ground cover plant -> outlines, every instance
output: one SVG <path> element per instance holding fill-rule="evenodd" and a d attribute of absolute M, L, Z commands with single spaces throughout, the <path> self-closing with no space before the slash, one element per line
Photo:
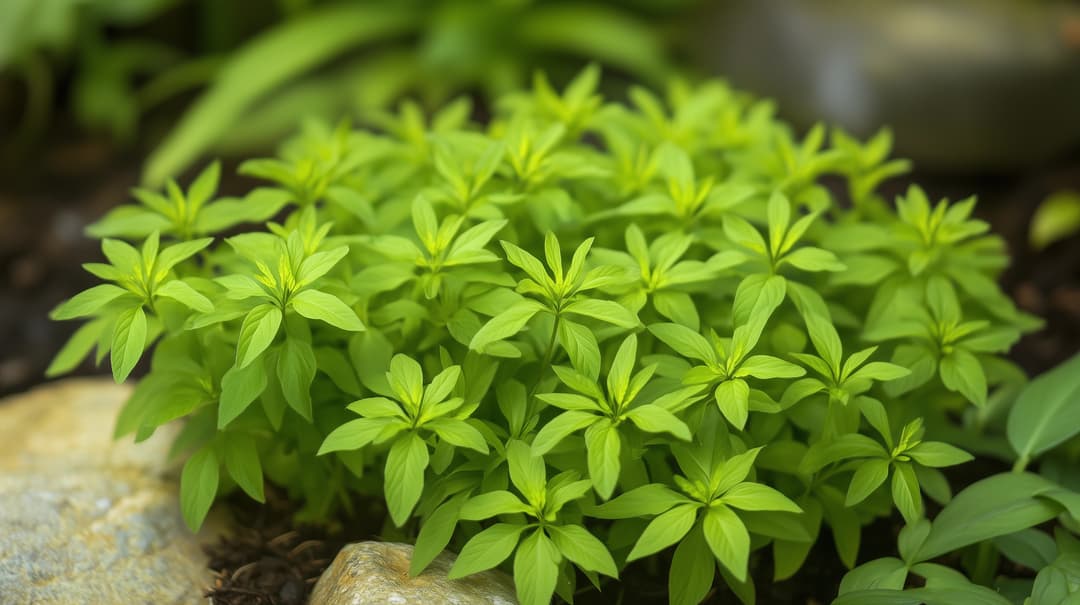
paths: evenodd
<path fill-rule="evenodd" d="M 54 319 L 88 318 L 49 368 L 52 375 L 68 372 L 91 353 L 124 381 L 146 356 L 151 365 L 118 420 L 116 435 L 146 438 L 167 421 L 186 419 L 173 451 L 184 459 L 180 499 L 185 520 L 197 529 L 217 496 L 237 489 L 260 501 L 269 480 L 303 503 L 306 519 L 329 520 L 364 495 L 386 501 L 386 533 L 415 540 L 414 574 L 448 546 L 460 554 L 451 575 L 462 576 L 500 565 L 513 573 L 521 602 L 536 605 L 590 588 L 615 596 L 628 564 L 667 568 L 672 603 L 698 603 L 721 583 L 752 604 L 756 581 L 798 574 L 816 541 L 830 539 L 837 558 L 850 567 L 838 603 L 1011 602 L 1057 603 L 1077 587 L 1075 446 L 1077 362 L 1031 384 L 1002 354 L 1038 321 L 1018 311 L 993 280 L 1008 262 L 1002 241 L 971 215 L 976 200 L 934 202 L 916 186 L 893 202 L 877 194 L 878 184 L 908 167 L 890 156 L 887 131 L 864 143 L 818 126 L 801 138 L 773 116 L 773 107 L 716 82 L 672 86 L 665 97 L 634 88 L 627 103 L 607 102 L 596 93 L 600 72 L 590 67 L 561 92 L 538 75 L 532 89 L 504 96 L 487 124 L 473 122 L 467 101 L 452 102 L 429 119 L 412 103 L 359 128 L 311 123 L 274 158 L 248 161 L 240 171 L 268 182 L 240 199 L 216 196 L 219 167 L 212 163 L 185 189 L 170 181 L 163 192 L 144 190 L 90 228 L 108 261 L 85 266 L 104 281 L 55 309 Z M 897 510 L 906 524 L 895 557 L 859 563 L 862 527 Z M 945 470 L 972 460 L 968 451 L 1017 461 L 1014 472 L 987 478 L 954 496 Z M 1008 582 L 1013 600 L 992 589 L 1000 555 L 1044 572 Z M 954 569 L 934 561 L 960 553 Z M 1042 529 L 1059 518 L 1056 541 Z"/>

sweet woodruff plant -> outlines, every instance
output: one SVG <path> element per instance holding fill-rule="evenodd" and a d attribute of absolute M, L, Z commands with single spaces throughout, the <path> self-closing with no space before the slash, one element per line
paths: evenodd
<path fill-rule="evenodd" d="M 237 488 L 262 501 L 267 479 L 304 503 L 305 518 L 326 519 L 364 497 L 384 499 L 390 524 L 416 539 L 415 574 L 447 546 L 461 553 L 450 575 L 458 577 L 504 564 L 513 574 L 521 602 L 531 605 L 571 597 L 582 580 L 615 592 L 620 573 L 639 559 L 670 560 L 670 598 L 674 603 L 697 603 L 720 580 L 750 603 L 758 552 L 771 548 L 775 579 L 795 574 L 820 536 L 829 535 L 845 565 L 856 564 L 862 526 L 897 509 L 909 525 L 924 520 L 926 499 L 947 503 L 951 489 L 940 468 L 964 463 L 972 456 L 931 436 L 968 406 L 982 406 L 1019 373 L 1000 355 L 1036 322 L 1018 312 L 994 282 L 1007 260 L 1002 241 L 971 215 L 975 200 L 933 202 L 916 186 L 892 203 L 876 193 L 879 183 L 906 170 L 906 162 L 890 159 L 888 132 L 863 143 L 817 126 L 801 139 L 773 116 L 773 108 L 717 82 L 673 86 L 665 99 L 636 88 L 625 103 L 606 102 L 596 91 L 599 73 L 589 68 L 560 93 L 539 76 L 533 89 L 500 99 L 488 124 L 475 123 L 467 102 L 452 103 L 429 120 L 409 103 L 362 128 L 309 126 L 274 158 L 249 161 L 240 172 L 268 182 L 241 198 L 217 197 L 218 166 L 207 167 L 185 191 L 172 182 L 163 192 L 135 190 L 136 203 L 117 208 L 88 230 L 101 239 L 106 262 L 85 265 L 103 282 L 57 307 L 54 319 L 88 318 L 49 368 L 52 375 L 70 371 L 93 351 L 124 381 L 149 350 L 152 360 L 117 422 L 116 435 L 145 439 L 164 423 L 184 418 L 174 453 L 186 459 L 181 479 L 182 512 L 197 529 L 216 496 Z"/>

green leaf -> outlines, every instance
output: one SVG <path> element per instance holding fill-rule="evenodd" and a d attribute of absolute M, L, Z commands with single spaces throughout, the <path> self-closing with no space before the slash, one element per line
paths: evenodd
<path fill-rule="evenodd" d="M 319 320 L 343 330 L 350 331 L 363 331 L 366 327 L 353 310 L 340 299 L 335 296 L 318 290 L 308 289 L 295 294 L 289 301 L 289 305 L 299 314 L 309 319 Z"/>
<path fill-rule="evenodd" d="M 810 272 L 820 272 L 824 271 L 841 272 L 847 269 L 846 265 L 840 261 L 833 252 L 820 248 L 811 246 L 807 246 L 795 250 L 783 257 L 782 262 L 789 264 L 798 269 Z"/>
<path fill-rule="evenodd" d="M 908 376 L 913 372 L 906 368 L 895 364 L 883 362 L 871 362 L 860 368 L 847 378 L 850 380 L 875 380 L 885 382 L 895 380 Z"/>
<path fill-rule="evenodd" d="M 954 446 L 941 442 L 930 442 L 920 443 L 904 452 L 919 464 L 930 467 L 943 467 L 956 465 L 973 460 L 973 456 Z"/>
<path fill-rule="evenodd" d="M 1074 191 L 1065 190 L 1056 192 L 1045 199 L 1037 208 L 1030 224 L 1029 231 L 1029 242 L 1034 249 L 1042 249 L 1057 241 L 1064 239 L 1080 231 L 1080 194 Z"/>
<path fill-rule="evenodd" d="M 203 250 L 213 241 L 213 238 L 203 238 L 184 242 L 167 247 L 161 251 L 156 260 L 155 269 L 158 275 L 163 276 L 176 265 Z"/>
<path fill-rule="evenodd" d="M 744 482 L 736 485 L 723 494 L 722 501 L 725 505 L 742 510 L 751 511 L 783 511 L 795 513 L 803 513 L 802 509 L 785 495 L 777 490 L 763 484 L 748 482 Z"/>
<path fill-rule="evenodd" d="M 617 351 L 608 372 L 607 379 L 608 394 L 617 402 L 626 402 L 627 391 L 637 356 L 637 338 L 635 334 L 630 334 L 622 343 Z"/>
<path fill-rule="evenodd" d="M 534 301 L 524 300 L 493 317 L 474 335 L 469 344 L 470 349 L 481 352 L 489 345 L 517 334 L 531 318 L 543 309 L 542 305 Z"/>
<path fill-rule="evenodd" d="M 276 371 L 282 393 L 289 405 L 302 417 L 310 422 L 312 418 L 312 411 L 311 388 L 316 372 L 316 359 L 310 343 L 299 339 L 290 337 L 286 339 L 279 352 Z"/>
<path fill-rule="evenodd" d="M 594 4 L 537 5 L 515 30 L 523 42 L 534 48 L 544 48 L 564 56 L 587 57 L 615 67 L 638 78 L 649 80 L 661 78 L 667 73 L 662 42 L 658 32 L 640 19 L 634 18 L 615 6 Z M 577 79 L 584 83 L 578 90 L 584 89 L 589 79 Z"/>
<path fill-rule="evenodd" d="M 863 564 L 853 569 L 844 575 L 839 588 L 840 595 L 871 589 L 884 589 L 901 591 L 908 576 L 908 569 L 905 562 L 895 557 L 884 557 Z"/>
<path fill-rule="evenodd" d="M 129 293 L 126 289 L 110 284 L 101 284 L 79 293 L 54 309 L 49 316 L 52 320 L 66 320 L 93 315 L 105 306 L 119 297 Z"/>
<path fill-rule="evenodd" d="M 1080 432 L 1080 355 L 1076 355 L 1065 362 L 1031 381 L 1020 393 L 1008 417 L 1007 434 L 1010 443 L 1016 452 L 1025 460 L 1034 458 L 1060 444 Z"/>
<path fill-rule="evenodd" d="M 133 206 L 121 206 L 113 209 L 101 219 L 86 227 L 86 234 L 95 238 L 144 238 L 155 231 L 165 231 L 171 226 L 170 222 L 163 216 L 152 211 Z"/>
<path fill-rule="evenodd" d="M 530 507 L 509 491 L 503 490 L 496 490 L 471 497 L 461 508 L 459 518 L 466 520 L 475 521 L 487 519 L 499 515 L 517 513 L 527 513 L 531 511 Z"/>
<path fill-rule="evenodd" d="M 546 605 L 550 603 L 556 587 L 558 575 L 558 565 L 561 560 L 561 556 L 557 547 L 544 533 L 542 529 L 538 529 L 522 540 L 518 547 L 514 562 L 514 578 L 518 598 L 522 605 Z"/>
<path fill-rule="evenodd" d="M 462 549 L 453 566 L 446 576 L 450 579 L 454 580 L 495 567 L 507 559 L 517 546 L 521 533 L 526 529 L 525 525 L 498 523 L 474 535 Z"/>
<path fill-rule="evenodd" d="M 799 366 L 776 357 L 765 355 L 753 355 L 741 363 L 735 374 L 736 377 L 750 376 L 761 379 L 788 378 L 796 378 L 805 375 L 805 369 Z"/>
<path fill-rule="evenodd" d="M 881 486 L 888 477 L 891 462 L 887 459 L 873 458 L 861 463 L 852 477 L 845 500 L 845 506 L 852 507 L 858 504 Z"/>
<path fill-rule="evenodd" d="M 434 210 L 430 203 L 422 196 L 417 196 L 414 200 L 412 206 L 412 217 L 414 226 L 418 237 L 430 254 L 435 255 L 441 251 L 437 243 L 438 220 Z"/>
<path fill-rule="evenodd" d="M 155 295 L 172 299 L 194 310 L 205 313 L 209 313 L 213 311 L 214 307 L 210 300 L 183 281 L 174 279 L 163 284 L 155 290 Z"/>
<path fill-rule="evenodd" d="M 102 250 L 106 257 L 113 266 L 122 273 L 126 275 L 134 275 L 137 269 L 142 263 L 142 259 L 138 251 L 133 247 L 125 242 L 118 240 L 106 238 L 102 240 Z"/>
<path fill-rule="evenodd" d="M 840 338 L 835 328 L 827 318 L 812 313 L 804 316 L 804 320 L 806 324 L 810 338 L 814 345 L 815 349 L 823 360 L 828 364 L 834 377 L 838 377 L 841 369 L 842 349 Z"/>
<path fill-rule="evenodd" d="M 672 413 L 656 405 L 645 405 L 634 408 L 626 414 L 626 418 L 633 422 L 640 429 L 648 433 L 656 433 L 667 432 L 684 441 L 690 441 L 692 437 L 689 427 Z"/>
<path fill-rule="evenodd" d="M 743 279 L 737 288 L 733 307 L 733 322 L 735 326 L 748 326 L 747 337 L 743 345 L 745 352 L 753 349 L 763 329 L 774 312 L 783 302 L 788 289 L 786 280 L 782 276 L 758 274 Z"/>
<path fill-rule="evenodd" d="M 700 318 L 694 301 L 689 293 L 666 290 L 655 292 L 652 298 L 653 305 L 660 315 L 675 322 L 695 330 L 700 329 Z"/>
<path fill-rule="evenodd" d="M 219 475 L 219 463 L 212 449 L 205 447 L 191 456 L 185 464 L 181 474 L 180 489 L 181 511 L 186 524 L 194 532 L 199 530 L 213 502 L 218 489 Z"/>
<path fill-rule="evenodd" d="M 959 392 L 971 402 L 981 407 L 986 405 L 987 397 L 987 386 L 986 377 L 978 358 L 964 349 L 956 349 L 941 359 L 939 366 L 942 383 L 950 390 Z"/>
<path fill-rule="evenodd" d="M 459 513 L 463 504 L 468 497 L 466 493 L 461 493 L 440 505 L 428 516 L 424 520 L 418 533 L 410 562 L 409 574 L 413 577 L 420 575 L 435 558 L 444 551 L 452 538 L 459 519 Z"/>
<path fill-rule="evenodd" d="M 484 249 L 497 232 L 506 226 L 507 220 L 493 220 L 480 223 L 466 230 L 455 239 L 449 254 L 451 260 L 460 255 Z"/>
<path fill-rule="evenodd" d="M 662 484 L 653 483 L 636 488 L 622 494 L 618 497 L 589 510 L 589 516 L 604 519 L 623 519 L 660 514 L 678 504 L 688 503 L 687 498 L 675 492 Z"/>
<path fill-rule="evenodd" d="M 253 190 L 241 199 L 220 199 L 204 207 L 196 217 L 194 228 L 198 233 L 218 233 L 241 223 L 260 223 L 273 217 L 292 197 L 291 193 L 278 189 L 258 188 Z"/>
<path fill-rule="evenodd" d="M 892 494 L 894 502 L 908 524 L 912 524 L 918 521 L 923 515 L 923 501 L 917 477 L 911 465 L 907 463 L 897 463 L 892 478 Z"/>
<path fill-rule="evenodd" d="M 454 365 L 444 369 L 432 379 L 430 383 L 423 393 L 422 401 L 425 406 L 430 406 L 445 401 L 459 381 L 462 373 L 460 366 Z"/>
<path fill-rule="evenodd" d="M 697 517 L 697 512 L 700 506 L 694 502 L 675 506 L 652 520 L 642 533 L 627 557 L 628 562 L 648 556 L 660 551 L 679 541 L 689 532 Z"/>
<path fill-rule="evenodd" d="M 557 335 L 559 344 L 565 349 L 573 365 L 587 375 L 595 377 L 599 374 L 601 363 L 601 355 L 595 333 L 585 326 L 566 318 L 562 318 L 559 323 Z"/>
<path fill-rule="evenodd" d="M 344 423 L 332 431 L 326 438 L 318 451 L 318 455 L 336 451 L 348 451 L 360 449 L 375 440 L 389 426 L 396 422 L 390 418 L 361 418 Z"/>
<path fill-rule="evenodd" d="M 543 458 L 534 455 L 530 447 L 523 442 L 515 440 L 508 444 L 506 451 L 509 473 L 512 482 L 531 503 L 535 504 L 541 501 L 546 491 L 546 470 Z"/>
<path fill-rule="evenodd" d="M 196 158 L 219 141 L 253 104 L 279 86 L 340 54 L 346 50 L 376 39 L 395 36 L 411 24 L 413 15 L 396 7 L 359 5 L 345 5 L 320 8 L 288 21 L 255 38 L 233 53 L 217 73 L 211 86 L 194 104 L 176 127 L 147 160 L 142 181 L 155 187 L 171 175 L 178 174 Z"/>
<path fill-rule="evenodd" d="M 424 428 L 434 431 L 441 439 L 456 446 L 471 449 L 483 454 L 488 454 L 488 447 L 482 434 L 475 428 L 463 420 L 443 417 L 424 423 Z"/>
<path fill-rule="evenodd" d="M 621 470 L 620 458 L 621 452 L 621 437 L 617 429 L 605 420 L 592 424 L 586 431 L 585 436 L 588 471 L 598 495 L 605 500 L 610 498 L 616 486 Z"/>
<path fill-rule="evenodd" d="M 409 405 L 416 406 L 420 404 L 423 398 L 424 382 L 422 369 L 418 361 L 404 354 L 396 354 L 391 360 L 387 376 L 390 386 L 401 401 Z"/>
<path fill-rule="evenodd" d="M 250 404 L 262 394 L 268 383 L 268 377 L 263 363 L 253 363 L 242 368 L 234 365 L 222 376 L 217 426 L 219 430 L 224 428 L 233 420 L 243 413 Z"/>
<path fill-rule="evenodd" d="M 248 435 L 232 433 L 224 441 L 224 449 L 225 465 L 229 474 L 238 485 L 251 497 L 259 502 L 265 502 L 263 479 L 263 473 L 258 451 L 254 439 Z"/>
<path fill-rule="evenodd" d="M 701 529 L 697 527 L 688 533 L 675 549 L 670 568 L 668 582 L 670 604 L 675 605 L 697 605 L 705 599 L 713 583 L 716 567 L 714 560 Z"/>
<path fill-rule="evenodd" d="M 750 538 L 745 526 L 735 513 L 726 506 L 719 504 L 711 506 L 704 516 L 702 526 L 705 538 L 713 554 L 720 563 L 731 572 L 736 579 L 742 581 L 746 580 L 748 569 L 748 559 L 750 547 Z"/>
<path fill-rule="evenodd" d="M 546 529 L 551 539 L 562 555 L 582 569 L 599 573 L 616 578 L 618 573 L 615 563 L 605 545 L 583 527 L 576 525 L 549 525 Z"/>
<path fill-rule="evenodd" d="M 733 242 L 763 256 L 768 253 L 768 247 L 765 240 L 753 225 L 744 219 L 734 214 L 728 214 L 724 216 L 722 227 L 725 235 Z"/>
<path fill-rule="evenodd" d="M 741 430 L 745 427 L 749 412 L 749 402 L 750 390 L 748 385 L 743 379 L 732 379 L 721 382 L 714 391 L 714 397 L 725 418 L 735 427 Z"/>
<path fill-rule="evenodd" d="M 523 270 L 529 278 L 539 285 L 543 285 L 550 281 L 546 270 L 540 260 L 521 248 L 507 241 L 502 241 L 501 244 L 506 255 L 507 260 L 512 264 Z"/>
<path fill-rule="evenodd" d="M 395 525 L 400 528 L 407 522 L 423 490 L 424 484 L 424 472 L 430 462 L 427 446 L 416 433 L 409 433 L 394 441 L 386 460 L 384 489 L 388 511 Z"/>
<path fill-rule="evenodd" d="M 1005 557 L 1014 562 L 1032 569 L 1039 570 L 1051 565 L 1057 556 L 1058 549 L 1053 539 L 1045 532 L 1035 529 L 1026 529 L 1015 533 L 996 537 L 993 541 L 994 545 Z"/>
<path fill-rule="evenodd" d="M 716 352 L 707 339 L 693 330 L 681 325 L 672 323 L 649 324 L 648 330 L 660 340 L 684 357 L 699 360 L 711 365 L 717 364 Z"/>
<path fill-rule="evenodd" d="M 533 455 L 541 456 L 547 453 L 569 435 L 586 428 L 599 421 L 600 417 L 590 412 L 579 410 L 570 410 L 560 414 L 544 425 L 537 434 L 532 444 Z"/>
<path fill-rule="evenodd" d="M 581 315 L 623 328 L 633 328 L 639 325 L 637 316 L 618 302 L 594 299 L 578 299 L 563 307 L 563 312 Z"/>
<path fill-rule="evenodd" d="M 273 304 L 262 304 L 249 311 L 242 322 L 237 345 L 236 365 L 241 369 L 249 365 L 267 349 L 276 337 L 282 320 L 281 310 Z"/>
<path fill-rule="evenodd" d="M 327 273 L 344 257 L 348 254 L 349 250 L 348 246 L 342 246 L 331 250 L 316 253 L 303 260 L 298 269 L 296 278 L 299 286 L 302 287 L 309 285 Z"/>
<path fill-rule="evenodd" d="M 758 447 L 730 457 L 724 461 L 714 473 L 713 483 L 715 492 L 723 494 L 739 483 L 743 482 L 751 472 L 754 463 L 762 448 Z"/>
<path fill-rule="evenodd" d="M 1038 494 L 1052 488 L 1053 484 L 1035 475 L 1027 473 L 1003 473 L 980 480 L 960 492 L 947 504 L 934 521 L 929 535 L 916 555 L 916 560 L 925 561 L 981 541 L 1016 532 L 1042 523 L 1057 516 L 1060 510 L 1059 506 L 1039 497 Z"/>
<path fill-rule="evenodd" d="M 127 310 L 120 314 L 114 328 L 111 352 L 111 364 L 115 381 L 122 382 L 128 377 L 141 357 L 147 344 L 147 319 L 142 307 L 138 306 Z"/>
<path fill-rule="evenodd" d="M 46 370 L 45 375 L 50 378 L 69 372 L 77 367 L 86 357 L 104 333 L 108 325 L 106 319 L 98 319 L 85 324 L 76 331 L 57 354 Z"/>
<path fill-rule="evenodd" d="M 927 303 L 937 322 L 946 323 L 959 322 L 961 315 L 960 305 L 955 290 L 952 285 L 946 278 L 939 276 L 932 276 L 927 283 Z"/>
<path fill-rule="evenodd" d="M 790 223 L 791 205 L 788 199 L 781 191 L 777 190 L 770 197 L 766 205 L 769 240 L 769 247 L 772 257 L 777 258 L 782 252 L 781 247 L 784 242 L 784 238 Z"/>

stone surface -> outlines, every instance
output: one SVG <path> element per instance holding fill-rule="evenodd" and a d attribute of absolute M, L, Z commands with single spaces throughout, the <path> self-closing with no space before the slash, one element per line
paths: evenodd
<path fill-rule="evenodd" d="M 311 598 L 310 605 L 480 605 L 517 605 L 513 583 L 504 573 L 491 570 L 456 580 L 450 580 L 446 577 L 456 557 L 446 551 L 438 556 L 423 573 L 412 579 L 408 572 L 413 550 L 412 545 L 386 542 L 362 542 L 348 545 L 342 550 L 319 580 Z"/>
<path fill-rule="evenodd" d="M 179 511 L 175 470 L 167 464 L 166 455 L 176 427 L 165 427 L 144 443 L 111 440 L 115 417 L 130 391 L 129 387 L 97 379 L 60 381 L 0 402 L 0 602 L 47 605 L 207 604 L 201 592 L 212 580 L 198 539 L 184 525 Z M 211 530 L 202 537 L 211 540 Z"/>

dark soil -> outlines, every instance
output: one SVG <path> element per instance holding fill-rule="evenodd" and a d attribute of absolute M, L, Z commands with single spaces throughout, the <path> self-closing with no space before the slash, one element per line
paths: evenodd
<path fill-rule="evenodd" d="M 94 280 L 79 264 L 101 258 L 96 243 L 82 236 L 84 227 L 112 207 L 129 199 L 128 189 L 138 181 L 136 154 L 125 154 L 92 139 L 66 144 L 30 162 L 21 162 L 17 170 L 0 168 L 0 395 L 25 390 L 43 381 L 43 373 L 50 360 L 77 326 L 77 322 L 58 323 L 48 320 L 47 312 L 67 297 L 94 284 Z M 1080 236 L 1075 236 L 1038 253 L 1027 246 L 1027 227 L 1036 205 L 1053 191 L 1069 188 L 1080 190 L 1080 157 L 1073 158 L 1028 174 L 1009 177 L 952 177 L 921 175 L 915 177 L 934 198 L 948 195 L 956 200 L 974 192 L 980 196 L 979 215 L 1007 240 L 1014 261 L 1001 282 L 1022 308 L 1046 319 L 1047 329 L 1024 338 L 1012 351 L 1012 358 L 1031 374 L 1045 371 L 1080 350 Z M 290 605 L 304 603 L 318 576 L 345 542 L 374 538 L 382 522 L 378 517 L 342 525 L 348 530 L 331 534 L 320 528 L 294 525 L 291 506 L 279 494 L 261 507 L 239 496 L 230 504 L 245 527 L 209 551 L 217 578 L 207 592 L 221 605 Z M 767 553 L 757 554 L 758 603 L 817 604 L 830 602 L 845 571 L 835 554 L 831 539 L 824 532 L 799 575 L 783 582 L 769 582 L 772 564 Z M 653 570 L 640 563 L 627 571 L 620 585 L 581 594 L 578 603 L 666 603 L 666 561 Z M 865 529 L 862 559 L 893 554 L 899 523 L 885 518 Z M 224 183 L 227 192 L 241 192 L 249 184 L 239 179 Z M 707 603 L 731 603 L 732 596 L 718 590 Z M 86 363 L 75 373 L 84 375 L 105 373 Z M 890 188 L 901 192 L 906 185 L 896 182 Z"/>
<path fill-rule="evenodd" d="M 304 605 L 319 577 L 346 544 L 357 541 L 378 539 L 378 530 L 382 522 L 379 515 L 343 520 L 340 530 L 330 531 L 325 527 L 294 522 L 297 506 L 272 486 L 267 486 L 267 503 L 259 504 L 237 492 L 225 502 L 234 523 L 229 527 L 235 531 L 206 549 L 210 559 L 209 566 L 216 574 L 213 585 L 207 589 L 205 596 L 213 597 L 215 605 Z"/>

